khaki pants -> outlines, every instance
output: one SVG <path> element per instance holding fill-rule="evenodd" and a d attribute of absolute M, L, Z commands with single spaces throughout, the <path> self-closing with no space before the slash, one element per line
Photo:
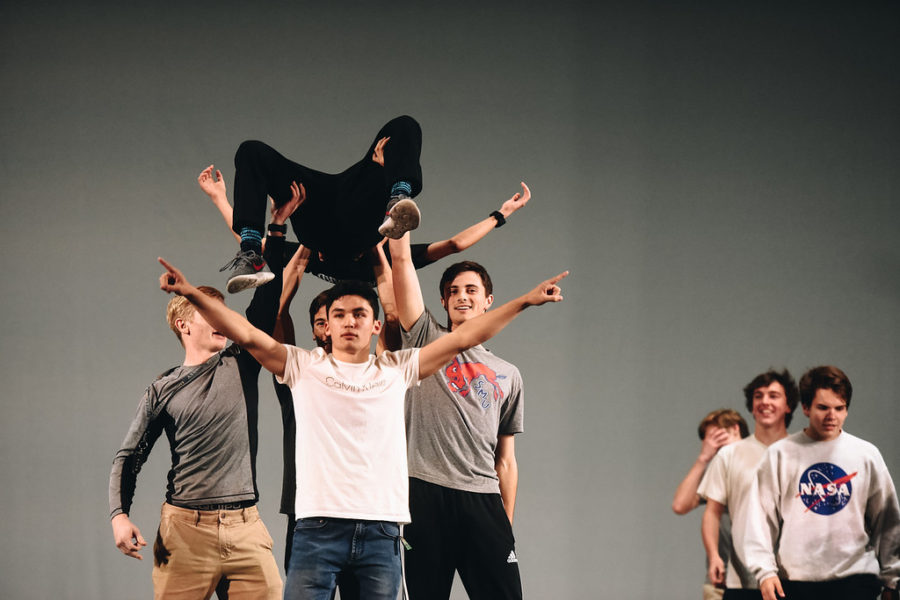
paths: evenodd
<path fill-rule="evenodd" d="M 152 572 L 155 599 L 209 599 L 222 578 L 228 580 L 228 600 L 255 599 L 280 600 L 282 593 L 282 580 L 272 551 L 273 541 L 260 518 L 256 507 L 234 510 L 200 511 L 181 508 L 163 503 L 160 524 L 154 549 L 154 567 Z"/>
<path fill-rule="evenodd" d="M 705 583 L 703 586 L 703 600 L 722 600 L 724 593 L 724 588 L 717 588 L 711 584 Z"/>

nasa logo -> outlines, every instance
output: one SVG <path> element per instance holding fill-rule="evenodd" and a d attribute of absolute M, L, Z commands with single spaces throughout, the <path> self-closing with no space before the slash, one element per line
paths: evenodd
<path fill-rule="evenodd" d="M 832 515 L 844 508 L 848 503 L 852 494 L 852 485 L 850 480 L 857 475 L 856 471 L 848 476 L 839 466 L 829 463 L 816 463 L 806 469 L 800 479 L 798 496 L 807 508 L 805 512 L 812 511 L 821 515 Z"/>

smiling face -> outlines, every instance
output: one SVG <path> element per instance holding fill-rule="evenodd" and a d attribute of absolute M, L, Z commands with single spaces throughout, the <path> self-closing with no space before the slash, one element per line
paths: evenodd
<path fill-rule="evenodd" d="M 819 388 L 816 392 L 809 406 L 803 406 L 803 412 L 809 419 L 809 426 L 803 430 L 811 438 L 818 441 L 829 441 L 838 437 L 841 433 L 843 424 L 848 412 L 846 401 L 830 389 Z"/>
<path fill-rule="evenodd" d="M 372 336 L 380 332 L 381 324 L 374 316 L 374 312 L 370 303 L 364 297 L 353 295 L 346 295 L 338 298 L 333 301 L 328 311 L 328 320 L 325 333 L 331 340 L 333 353 L 341 360 L 349 360 L 348 355 L 368 355 Z"/>
<path fill-rule="evenodd" d="M 758 427 L 769 428 L 784 426 L 785 417 L 791 413 L 784 388 L 781 383 L 775 381 L 767 386 L 755 389 L 752 398 L 752 414 Z"/>
<path fill-rule="evenodd" d="M 443 306 L 447 312 L 452 329 L 468 320 L 484 313 L 491 305 L 494 297 L 488 293 L 480 276 L 475 271 L 465 271 L 458 274 L 450 283 L 445 286 L 443 296 L 441 300 Z"/>

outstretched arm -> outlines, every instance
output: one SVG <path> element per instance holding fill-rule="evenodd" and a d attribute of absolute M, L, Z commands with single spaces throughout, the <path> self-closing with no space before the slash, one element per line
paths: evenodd
<path fill-rule="evenodd" d="M 498 219 L 492 215 L 458 233 L 449 239 L 435 242 L 428 245 L 425 255 L 430 262 L 434 262 L 451 254 L 460 252 L 472 246 L 483 238 L 492 230 L 498 226 Z M 521 181 L 522 193 L 517 193 L 502 204 L 499 211 L 505 219 L 524 206 L 531 198 L 530 190 L 525 183 Z"/>
<path fill-rule="evenodd" d="M 408 331 L 425 310 L 421 289 L 412 259 L 410 244 L 410 235 L 407 231 L 399 240 L 392 239 L 389 241 L 392 260 L 392 274 L 393 288 L 400 325 Z"/>
<path fill-rule="evenodd" d="M 725 429 L 719 427 L 709 426 L 701 445 L 701 451 L 686 475 L 677 488 L 673 498 L 672 509 L 676 514 L 683 515 L 691 511 L 699 505 L 700 501 L 697 491 L 706 469 L 709 463 L 716 454 L 719 448 L 725 445 L 730 439 L 729 432 Z"/>
<path fill-rule="evenodd" d="M 223 176 L 220 170 L 216 169 L 213 175 L 214 164 L 203 170 L 198 177 L 198 183 L 203 191 L 208 195 L 221 214 L 229 230 L 239 242 L 241 237 L 232 230 L 233 216 L 233 207 L 228 203 L 226 186 Z"/>
<path fill-rule="evenodd" d="M 223 302 L 204 294 L 189 282 L 179 270 L 160 257 L 159 261 L 167 271 L 160 276 L 160 288 L 167 293 L 173 293 L 183 296 L 189 300 L 195 308 L 213 328 L 251 353 L 262 366 L 279 377 L 283 375 L 287 353 L 284 347 L 267 334 L 253 326 L 245 317 L 226 307 Z"/>
<path fill-rule="evenodd" d="M 434 373 L 443 365 L 450 361 L 456 354 L 490 339 L 505 327 L 521 312 L 529 306 L 539 306 L 549 302 L 559 302 L 563 300 L 558 282 L 569 274 L 565 271 L 541 283 L 528 293 L 497 308 L 465 322 L 449 333 L 423 347 L 419 355 L 419 376 L 420 380 Z"/>

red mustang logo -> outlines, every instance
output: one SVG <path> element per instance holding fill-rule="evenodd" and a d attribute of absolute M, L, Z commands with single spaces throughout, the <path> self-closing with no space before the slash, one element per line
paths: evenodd
<path fill-rule="evenodd" d="M 498 376 L 494 371 L 482 363 L 472 362 L 460 362 L 459 357 L 455 357 L 453 361 L 446 367 L 444 373 L 448 381 L 450 390 L 459 394 L 464 397 L 468 396 L 470 392 L 474 392 L 475 397 L 479 399 L 482 407 L 486 409 L 490 407 L 491 401 L 497 402 L 503 399 L 503 392 L 497 381 Z"/>

